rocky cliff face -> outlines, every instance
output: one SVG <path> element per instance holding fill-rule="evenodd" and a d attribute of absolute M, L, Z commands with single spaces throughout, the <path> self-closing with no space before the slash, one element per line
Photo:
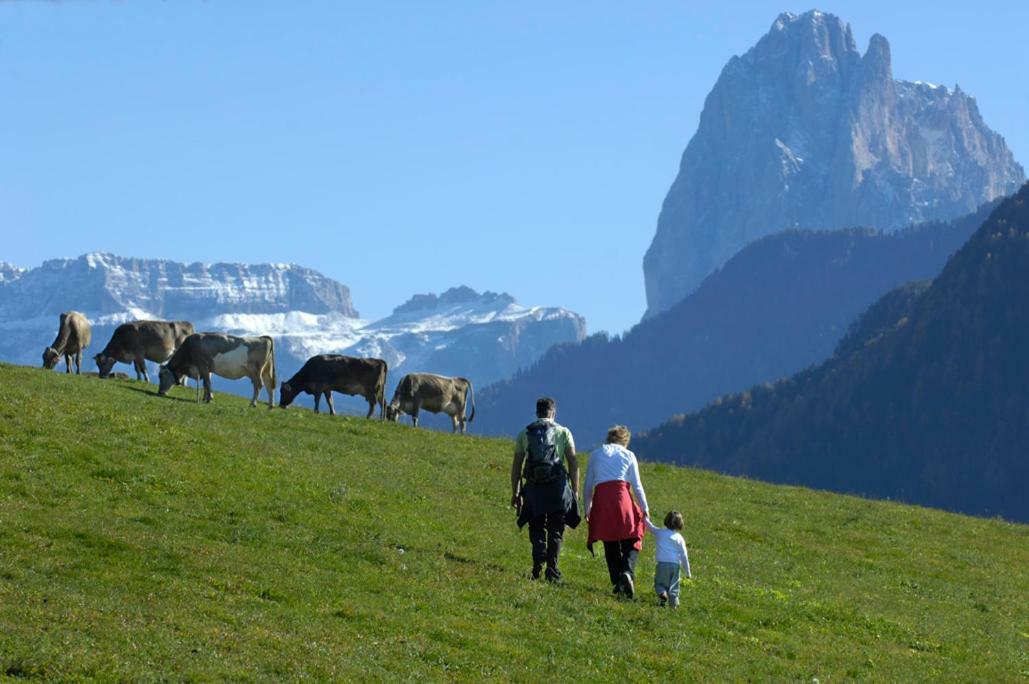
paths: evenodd
<path fill-rule="evenodd" d="M 128 320 L 153 318 L 190 320 L 200 330 L 222 331 L 239 335 L 272 335 L 276 341 L 278 375 L 285 379 L 313 354 L 336 353 L 384 358 L 389 364 L 392 384 L 405 372 L 422 371 L 470 377 L 477 386 L 500 380 L 533 363 L 552 346 L 585 338 L 585 321 L 581 316 L 559 307 L 523 307 L 510 295 L 456 287 L 443 293 L 416 295 L 384 319 L 373 321 L 358 318 L 347 287 L 315 271 L 294 265 L 266 264 L 185 264 L 161 260 L 130 259 L 94 252 L 75 259 L 55 259 L 28 270 L 0 264 L 0 360 L 36 365 L 43 348 L 55 337 L 59 313 L 72 309 L 84 312 L 94 328 L 91 355 L 101 350 L 116 326 Z"/>
<path fill-rule="evenodd" d="M 678 175 L 663 204 L 656 235 L 644 259 L 649 316 L 666 309 L 692 291 L 704 278 L 752 240 L 787 228 L 824 229 L 863 225 L 890 230 L 918 221 L 949 218 L 970 212 L 982 203 L 1017 190 L 1025 175 L 1000 136 L 985 125 L 973 98 L 956 88 L 893 80 L 889 44 L 884 37 L 874 34 L 864 55 L 857 50 L 850 28 L 835 16 L 814 11 L 798 16 L 786 13 L 777 18 L 768 34 L 743 56 L 730 59 L 706 101 L 698 129 L 685 150 Z"/>

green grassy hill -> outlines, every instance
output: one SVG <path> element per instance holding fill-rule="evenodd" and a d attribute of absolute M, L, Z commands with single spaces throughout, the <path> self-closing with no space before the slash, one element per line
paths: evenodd
<path fill-rule="evenodd" d="M 97 380 L 0 364 L 0 674 L 68 679 L 233 678 L 575 679 L 878 679 L 1018 680 L 1029 677 L 1029 527 L 662 466 L 645 464 L 642 476 L 655 512 L 681 507 L 696 580 L 685 587 L 680 611 L 660 610 L 652 599 L 653 545 L 646 541 L 638 574 L 641 599 L 633 604 L 610 596 L 603 559 L 587 553 L 583 528 L 568 534 L 561 587 L 529 581 L 529 546 L 507 505 L 511 442 L 444 434 L 299 410 L 248 409 L 244 400 L 220 393 L 212 406 L 195 406 L 191 389 L 177 389 L 163 401 L 142 383 Z"/>

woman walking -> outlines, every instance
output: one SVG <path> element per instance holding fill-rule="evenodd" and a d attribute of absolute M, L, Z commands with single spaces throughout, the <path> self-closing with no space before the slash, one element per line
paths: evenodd
<path fill-rule="evenodd" d="M 604 445 L 592 452 L 586 474 L 584 492 L 584 508 L 588 523 L 588 548 L 593 552 L 592 544 L 602 540 L 610 578 L 615 593 L 631 598 L 635 596 L 634 570 L 645 529 L 645 520 L 650 512 L 640 479 L 637 458 L 628 448 L 631 434 L 627 427 L 618 425 L 609 429 Z M 630 494 L 630 487 L 636 501 Z"/>

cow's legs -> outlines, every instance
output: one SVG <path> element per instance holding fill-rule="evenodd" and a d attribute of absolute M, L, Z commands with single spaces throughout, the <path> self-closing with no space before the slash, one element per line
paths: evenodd
<path fill-rule="evenodd" d="M 368 414 L 367 412 L 366 419 L 371 418 L 375 410 L 377 403 L 377 401 L 374 396 L 370 398 L 366 397 L 369 405 Z"/>
<path fill-rule="evenodd" d="M 136 372 L 136 379 L 140 380 L 141 378 L 147 382 L 149 382 L 148 374 L 145 363 L 145 359 L 141 356 L 137 356 L 134 361 L 134 364 Z"/>
<path fill-rule="evenodd" d="M 464 414 L 462 414 L 459 419 L 460 428 L 460 432 L 462 435 L 466 434 L 467 426 L 467 420 Z"/>
<path fill-rule="evenodd" d="M 81 349 L 75 354 L 76 372 L 77 375 L 81 375 L 81 369 L 82 351 Z"/>
<path fill-rule="evenodd" d="M 331 389 L 324 392 L 327 405 L 329 409 L 330 416 L 335 416 L 334 404 Z"/>
<path fill-rule="evenodd" d="M 196 388 L 196 403 L 199 404 L 200 402 L 201 380 L 201 376 L 198 370 L 195 378 Z"/>
<path fill-rule="evenodd" d="M 66 374 L 70 374 L 71 372 L 72 358 L 72 354 L 65 354 L 66 370 Z"/>
<path fill-rule="evenodd" d="M 213 401 L 213 394 L 211 390 L 211 373 L 212 372 L 208 371 L 203 374 L 204 396 L 204 401 L 209 403 L 209 402 Z"/>
<path fill-rule="evenodd" d="M 261 388 L 261 379 L 258 375 L 258 377 L 252 379 L 253 391 L 253 395 L 250 404 L 251 407 L 256 407 L 257 401 L 258 400 Z"/>
<path fill-rule="evenodd" d="M 414 427 L 418 427 L 419 408 L 416 404 L 411 414 L 412 424 Z"/>
<path fill-rule="evenodd" d="M 320 409 L 321 393 L 315 391 L 314 396 L 314 400 L 315 404 L 314 411 L 316 413 L 320 413 Z"/>
<path fill-rule="evenodd" d="M 269 409 L 274 409 L 274 400 L 275 384 L 272 370 L 266 367 L 262 375 L 263 382 L 268 395 L 268 405 Z"/>
<path fill-rule="evenodd" d="M 459 427 L 459 418 L 455 415 L 450 415 L 452 422 L 452 432 L 457 432 Z"/>

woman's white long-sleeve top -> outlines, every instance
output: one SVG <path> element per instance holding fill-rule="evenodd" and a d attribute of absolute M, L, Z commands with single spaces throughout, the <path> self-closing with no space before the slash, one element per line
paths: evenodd
<path fill-rule="evenodd" d="M 638 464 L 635 454 L 626 448 L 615 444 L 604 444 L 591 453 L 584 483 L 584 510 L 587 517 L 590 512 L 594 487 L 605 482 L 618 480 L 627 482 L 634 493 L 638 504 L 645 515 L 650 513 L 643 487 L 641 483 Z"/>

